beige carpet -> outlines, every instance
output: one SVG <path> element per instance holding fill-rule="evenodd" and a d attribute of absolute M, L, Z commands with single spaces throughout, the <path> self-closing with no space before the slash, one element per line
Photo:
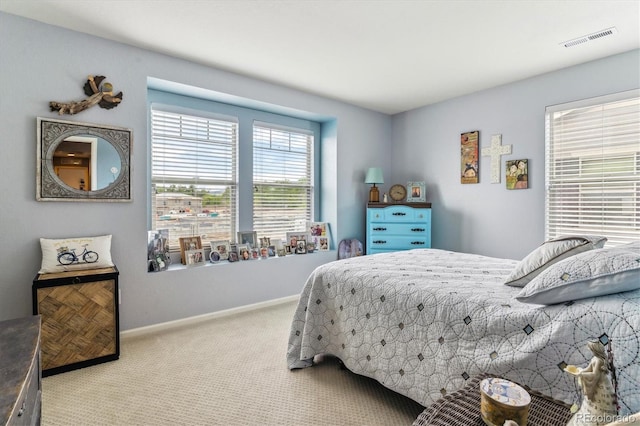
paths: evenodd
<path fill-rule="evenodd" d="M 375 381 L 341 370 L 335 358 L 326 358 L 311 368 L 293 371 L 287 369 L 285 359 L 290 322 L 296 304 L 286 303 L 280 305 L 205 321 L 193 325 L 122 340 L 119 360 L 44 378 L 42 422 L 44 426 L 65 425 L 230 425 L 362 425 L 372 426 L 411 425 L 423 409 L 420 405 L 383 387 Z"/>

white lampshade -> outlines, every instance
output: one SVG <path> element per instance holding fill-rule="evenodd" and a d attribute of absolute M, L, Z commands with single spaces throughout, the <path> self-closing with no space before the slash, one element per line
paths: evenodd
<path fill-rule="evenodd" d="M 370 184 L 380 184 L 384 183 L 383 172 L 381 168 L 375 167 L 373 167 L 368 169 L 365 180 L 365 183 Z"/>

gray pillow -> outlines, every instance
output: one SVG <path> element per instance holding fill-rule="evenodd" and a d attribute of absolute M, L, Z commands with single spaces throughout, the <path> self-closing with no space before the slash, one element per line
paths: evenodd
<path fill-rule="evenodd" d="M 640 289 L 640 241 L 613 248 L 596 249 L 578 254 L 557 263 L 544 271 L 522 289 L 516 297 L 519 302 L 549 305 L 574 300 L 599 296 Z"/>
<path fill-rule="evenodd" d="M 548 267 L 564 259 L 573 255 L 597 248 L 602 248 L 607 240 L 607 238 L 599 236 L 582 235 L 584 236 L 562 236 L 547 241 L 533 251 L 522 260 L 509 275 L 504 284 L 517 287 L 523 287 Z"/>

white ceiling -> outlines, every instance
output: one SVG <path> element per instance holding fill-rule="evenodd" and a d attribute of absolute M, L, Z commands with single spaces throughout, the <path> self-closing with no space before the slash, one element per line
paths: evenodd
<path fill-rule="evenodd" d="M 618 53 L 640 48 L 640 0 L 316 0 L 0 0 L 1 11 L 144 48 L 383 112 L 392 114 Z M 567 48 L 561 46 L 562 42 L 612 28 L 617 28 L 617 34 Z"/>

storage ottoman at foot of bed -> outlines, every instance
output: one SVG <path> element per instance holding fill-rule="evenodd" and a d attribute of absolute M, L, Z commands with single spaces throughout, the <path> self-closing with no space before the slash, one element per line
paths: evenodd
<path fill-rule="evenodd" d="M 460 390 L 447 395 L 425 409 L 414 422 L 412 426 L 484 426 L 480 411 L 480 383 L 484 378 L 493 377 L 489 375 L 478 375 L 471 379 L 467 386 Z M 527 390 L 531 396 L 527 426 L 565 426 L 571 416 L 570 407 L 562 402 L 552 400 L 528 389 Z"/>

